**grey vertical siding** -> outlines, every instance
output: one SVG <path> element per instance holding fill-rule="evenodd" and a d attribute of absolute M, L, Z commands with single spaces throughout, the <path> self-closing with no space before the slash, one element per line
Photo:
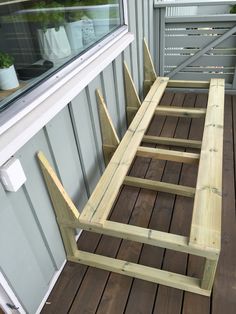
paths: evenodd
<path fill-rule="evenodd" d="M 153 0 L 144 0 L 140 1 L 128 0 L 130 29 L 135 35 L 136 40 L 101 73 L 63 110 L 52 120 L 17 153 L 16 157 L 20 159 L 27 178 L 25 185 L 16 193 L 5 192 L 0 183 L 0 252 L 0 268 L 18 298 L 28 313 L 35 313 L 43 297 L 47 291 L 51 280 L 56 272 L 61 266 L 65 259 L 64 249 L 48 194 L 46 190 L 36 158 L 37 151 L 42 150 L 45 154 L 55 169 L 65 188 L 70 195 L 80 211 L 90 195 L 104 170 L 104 166 L 100 128 L 95 91 L 98 87 L 102 91 L 119 137 L 122 137 L 126 129 L 125 99 L 124 88 L 123 64 L 125 60 L 130 69 L 139 93 L 142 95 L 143 74 L 143 39 L 145 35 L 153 54 Z"/>

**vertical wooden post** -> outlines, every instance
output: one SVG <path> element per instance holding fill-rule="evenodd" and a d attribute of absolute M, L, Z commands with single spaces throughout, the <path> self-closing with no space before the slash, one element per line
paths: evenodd
<path fill-rule="evenodd" d="M 39 160 L 40 165 L 45 181 L 48 190 L 55 212 L 56 217 L 60 230 L 64 245 L 65 250 L 68 257 L 75 256 L 77 249 L 77 244 L 75 238 L 75 229 L 67 227 L 63 224 L 77 222 L 79 217 L 79 213 L 77 209 L 64 189 L 54 171 L 51 167 L 43 153 L 39 152 L 37 155 Z"/>
<path fill-rule="evenodd" d="M 147 95 L 150 89 L 150 88 L 156 79 L 157 77 L 155 69 L 151 55 L 146 41 L 144 37 L 144 82 L 143 87 L 144 93 L 144 97 Z"/>
<path fill-rule="evenodd" d="M 214 281 L 216 270 L 218 262 L 218 259 L 214 260 L 206 259 L 205 262 L 203 277 L 201 283 L 201 288 L 206 290 L 211 291 Z"/>
<path fill-rule="evenodd" d="M 131 123 L 136 113 L 141 105 L 141 102 L 138 95 L 134 82 L 132 78 L 129 70 L 126 63 L 124 63 L 124 74 L 125 82 L 126 102 L 127 120 L 128 126 Z"/>
<path fill-rule="evenodd" d="M 120 142 L 119 138 L 113 125 L 112 120 L 107 109 L 104 99 L 101 94 L 99 90 L 96 90 L 96 93 L 98 105 L 99 114 L 100 122 L 102 137 L 103 149 L 104 159 L 105 165 L 107 165 L 112 157 L 114 153 Z"/>

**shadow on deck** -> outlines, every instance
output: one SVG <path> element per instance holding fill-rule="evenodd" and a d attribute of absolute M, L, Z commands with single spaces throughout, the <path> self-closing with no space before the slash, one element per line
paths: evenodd
<path fill-rule="evenodd" d="M 168 313 L 172 314 L 187 313 L 194 314 L 223 313 L 232 314 L 236 313 L 236 245 L 235 188 L 236 167 L 235 163 L 236 113 L 236 96 L 226 96 L 225 113 L 223 197 L 222 236 L 222 249 L 214 286 L 211 298 L 198 295 L 140 280 L 84 266 L 74 263 L 67 263 L 41 313 L 82 313 L 119 314 L 124 313 L 131 314 Z M 187 236 L 190 230 L 193 201 L 189 198 L 135 188 L 125 186 L 122 190 L 111 215 L 110 220 L 140 226 Z M 202 258 L 146 245 L 89 233 L 83 232 L 77 244 L 81 250 L 100 254 L 171 271 L 192 276 L 200 277 L 203 270 L 203 262 Z M 130 171 L 131 175 L 141 177 L 194 187 L 196 182 L 197 172 L 195 166 L 190 165 L 137 157 Z M 202 136 L 204 119 L 196 119 L 156 116 L 149 127 L 148 134 L 158 136 L 200 140 Z M 206 107 L 207 101 L 207 95 L 165 93 L 160 105 L 192 107 Z M 187 150 L 193 152 L 197 150 Z"/>

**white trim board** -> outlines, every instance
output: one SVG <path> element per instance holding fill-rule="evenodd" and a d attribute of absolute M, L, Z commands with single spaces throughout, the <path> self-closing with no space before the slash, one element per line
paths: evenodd
<path fill-rule="evenodd" d="M 126 49 L 134 39 L 134 36 L 130 33 L 126 33 L 118 39 L 114 40 L 112 45 L 110 44 L 104 49 L 102 54 L 100 54 L 95 58 L 91 58 L 92 60 L 88 60 L 86 67 L 84 67 L 68 80 L 64 84 L 64 85 L 56 90 L 44 100 L 35 108 L 13 125 L 0 136 L 0 166 L 3 164 L 13 155 L 26 143 L 41 129 L 73 99 L 101 72 L 115 59 L 120 55 L 120 53 Z"/>
<path fill-rule="evenodd" d="M 6 306 L 6 303 L 9 303 L 14 305 L 18 308 L 20 308 L 18 310 L 14 310 L 14 313 L 26 314 L 26 313 L 16 296 L 6 280 L 1 271 L 0 273 L 0 303 L 3 309 L 6 313 L 7 314 L 12 314 L 13 312 L 11 309 Z"/>

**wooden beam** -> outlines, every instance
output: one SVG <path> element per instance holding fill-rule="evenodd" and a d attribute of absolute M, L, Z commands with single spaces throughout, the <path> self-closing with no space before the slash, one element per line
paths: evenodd
<path fill-rule="evenodd" d="M 156 80 L 157 76 L 153 62 L 148 46 L 145 37 L 144 39 L 144 43 L 143 47 L 144 53 L 144 84 L 143 88 L 144 92 L 144 96 L 146 96 L 147 95 L 150 88 L 154 81 Z"/>
<path fill-rule="evenodd" d="M 150 143 L 164 145 L 180 147 L 193 148 L 200 149 L 201 147 L 201 141 L 181 139 L 164 137 L 160 137 L 145 135 L 143 138 L 143 142 L 146 143 Z"/>
<path fill-rule="evenodd" d="M 220 250 L 221 242 L 221 221 L 222 199 L 222 176 L 223 154 L 223 139 L 224 117 L 224 80 L 220 79 L 212 79 L 210 85 L 209 96 L 202 143 L 201 156 L 199 166 L 198 177 L 191 225 L 190 240 L 190 245 L 200 247 L 207 249 L 213 249 Z"/>
<path fill-rule="evenodd" d="M 75 262 L 93 267 L 96 267 L 104 270 L 113 272 L 156 283 L 187 291 L 209 296 L 210 292 L 206 290 L 200 288 L 200 280 L 198 279 L 174 273 L 145 266 L 120 260 L 91 253 L 80 251 L 78 250 L 75 254 L 75 256 L 69 257 L 68 260 Z"/>
<path fill-rule="evenodd" d="M 202 108 L 190 108 L 178 107 L 170 106 L 172 107 L 162 106 L 158 106 L 158 107 L 155 112 L 156 115 L 165 116 L 183 117 L 194 118 L 200 118 L 205 117 L 206 111 L 206 109 Z M 137 108 L 131 107 L 127 107 L 127 111 L 129 114 L 134 116 L 137 112 Z"/>
<path fill-rule="evenodd" d="M 124 71 L 125 87 L 126 103 L 126 107 L 130 107 L 136 110 L 136 111 L 140 108 L 141 104 L 135 85 L 129 70 L 127 65 L 124 61 Z M 128 111 L 127 111 L 127 122 L 129 126 L 135 116 L 136 115 L 132 113 Z"/>
<path fill-rule="evenodd" d="M 208 81 L 194 81 L 176 80 L 169 80 L 167 87 L 184 88 L 206 88 L 208 89 L 210 85 L 210 82 Z"/>
<path fill-rule="evenodd" d="M 184 186 L 173 184 L 162 182 L 156 181 L 140 178 L 127 176 L 125 179 L 123 184 L 125 185 L 137 187 L 162 192 L 174 194 L 189 197 L 194 197 L 195 193 L 195 189 L 191 187 Z"/>
<path fill-rule="evenodd" d="M 159 159 L 176 162 L 187 163 L 193 164 L 197 164 L 199 160 L 200 156 L 199 154 L 182 152 L 181 151 L 167 150 L 155 148 L 146 147 L 142 147 L 140 146 L 137 151 L 136 155 L 140 157 L 144 157 L 148 158 Z"/>
<path fill-rule="evenodd" d="M 176 107 L 172 106 L 170 107 L 164 106 L 160 106 L 156 109 L 156 113 L 157 115 L 166 116 L 182 117 L 195 118 L 199 118 L 204 117 L 206 113 L 206 109 L 202 108 L 192 108 Z"/>
<path fill-rule="evenodd" d="M 56 217 L 58 221 L 65 219 L 72 223 L 76 223 L 79 216 L 79 212 L 66 192 L 63 187 L 51 166 L 42 152 L 39 152 L 37 155 L 39 162 L 44 178 L 51 200 L 54 208 Z M 77 246 L 75 238 L 75 229 L 65 227 L 59 223 L 59 226 L 64 245 L 67 255 L 74 255 L 77 249 Z"/>
<path fill-rule="evenodd" d="M 75 222 L 70 222 L 62 219 L 59 223 L 63 226 L 69 228 L 78 228 L 92 232 L 128 240 L 155 246 L 172 250 L 194 255 L 199 256 L 205 257 L 209 259 L 217 259 L 219 255 L 218 252 L 214 252 L 214 250 L 210 250 L 208 251 L 204 249 L 189 246 L 189 241 L 188 237 L 178 235 L 136 226 L 129 225 L 111 221 L 105 221 L 103 225 L 98 225 L 91 223 L 83 223 L 78 220 Z"/>
<path fill-rule="evenodd" d="M 106 166 L 109 162 L 114 153 L 114 151 L 109 151 L 104 147 L 107 145 L 112 146 L 117 148 L 120 142 L 117 134 L 112 122 L 112 120 L 107 109 L 104 99 L 101 94 L 99 90 L 96 90 L 96 93 L 98 105 L 98 110 L 99 114 L 101 131 L 103 147 L 103 151 L 105 164 Z"/>
<path fill-rule="evenodd" d="M 158 78 L 152 87 L 139 110 L 125 135 L 122 140 L 114 155 L 94 191 L 83 211 L 80 218 L 84 222 L 88 222 L 93 221 L 94 223 L 103 224 L 109 214 L 112 206 L 130 166 L 144 135 L 145 131 L 150 123 L 154 112 L 164 93 L 169 78 Z"/>

